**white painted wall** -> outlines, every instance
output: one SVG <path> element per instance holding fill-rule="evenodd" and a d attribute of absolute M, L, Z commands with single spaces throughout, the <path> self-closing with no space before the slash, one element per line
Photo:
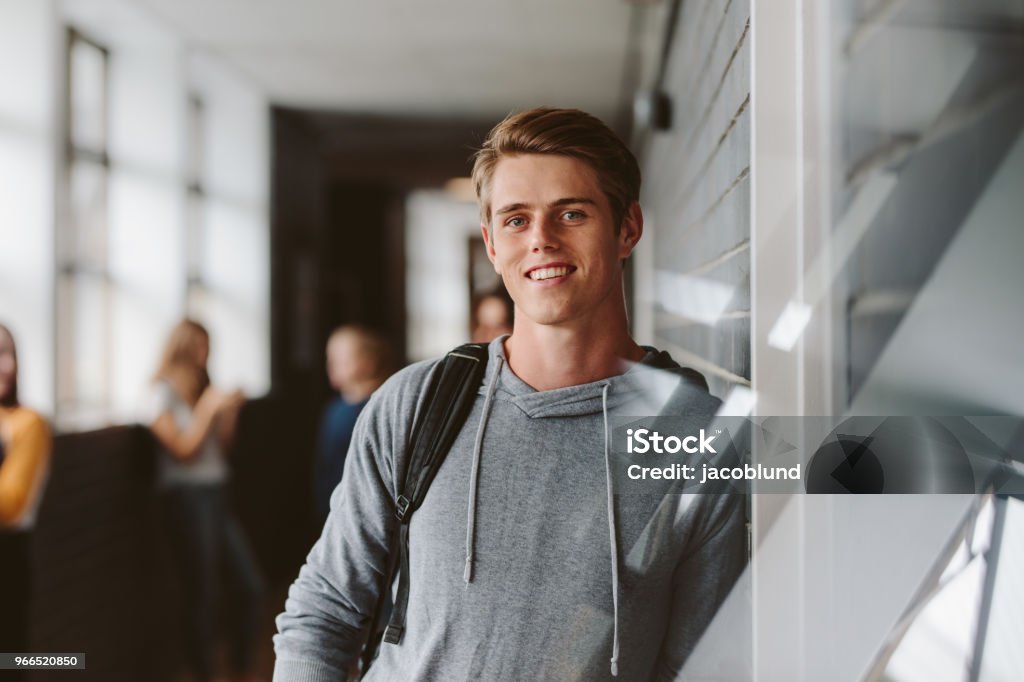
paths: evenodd
<path fill-rule="evenodd" d="M 269 391 L 270 368 L 269 343 L 270 260 L 269 207 L 269 111 L 265 98 L 252 84 L 207 55 L 189 55 L 187 67 L 190 88 L 201 97 L 204 105 L 205 127 L 202 177 L 207 196 L 207 209 L 202 221 L 206 231 L 199 250 L 202 255 L 200 270 L 210 289 L 201 316 L 210 329 L 212 341 L 211 376 L 225 386 L 238 386 L 253 396 Z"/>
<path fill-rule="evenodd" d="M 407 348 L 410 361 L 414 361 L 442 355 L 461 343 L 468 342 L 469 309 L 468 256 L 467 239 L 480 233 L 479 211 L 475 203 L 460 202 L 440 191 L 419 191 L 411 194 L 406 202 L 406 258 Z"/>
<path fill-rule="evenodd" d="M 185 109 L 182 101 L 185 83 L 180 46 L 174 36 L 156 31 L 147 42 L 124 41 L 100 26 L 89 31 L 94 40 L 110 46 L 110 142 L 111 168 L 109 202 L 109 264 L 112 277 L 111 388 L 110 404 L 116 419 L 131 419 L 147 390 L 148 378 L 152 375 L 166 330 L 178 319 L 184 300 L 184 229 L 183 150 L 185 143 Z"/>
<path fill-rule="evenodd" d="M 56 145 L 54 135 L 59 44 L 53 4 L 45 1 L 0 0 L 0 320 L 11 327 L 19 346 L 19 389 L 24 403 L 51 415 L 54 407 L 54 379 L 53 294 L 54 272 L 53 235 Z"/>

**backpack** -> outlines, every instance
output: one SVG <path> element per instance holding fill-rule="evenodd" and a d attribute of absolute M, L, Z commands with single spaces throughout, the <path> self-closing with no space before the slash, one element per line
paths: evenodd
<path fill-rule="evenodd" d="M 385 609 L 391 586 L 398 571 L 399 584 L 389 622 L 383 633 L 383 641 L 390 644 L 399 644 L 404 631 L 409 589 L 408 533 L 411 517 L 421 504 L 431 484 L 474 404 L 488 361 L 487 344 L 464 344 L 449 352 L 441 362 L 441 366 L 426 389 L 426 401 L 422 416 L 413 427 L 405 470 L 396 474 L 395 516 L 399 522 L 390 544 L 388 567 L 369 629 L 370 637 L 362 652 L 362 670 L 364 675 L 378 651 L 377 629 L 379 620 Z"/>

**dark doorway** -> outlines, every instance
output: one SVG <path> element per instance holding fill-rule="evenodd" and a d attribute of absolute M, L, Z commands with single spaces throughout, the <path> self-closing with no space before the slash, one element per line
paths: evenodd
<path fill-rule="evenodd" d="M 245 461 L 236 462 L 239 508 L 272 581 L 291 580 L 317 534 L 311 510 L 311 469 L 318 418 L 329 393 L 324 367 L 324 345 L 331 330 L 340 324 L 357 323 L 377 329 L 389 338 L 402 360 L 405 354 L 405 293 L 404 208 L 406 196 L 413 190 L 442 187 L 448 179 L 469 175 L 471 155 L 495 121 L 458 121 L 358 115 L 275 107 L 272 111 L 271 262 L 271 394 L 253 409 Z"/>

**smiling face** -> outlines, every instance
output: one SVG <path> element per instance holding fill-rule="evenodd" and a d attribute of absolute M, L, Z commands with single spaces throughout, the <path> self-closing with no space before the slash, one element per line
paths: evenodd
<path fill-rule="evenodd" d="M 541 154 L 503 156 L 497 163 L 490 184 L 490 226 L 481 225 L 490 259 L 516 304 L 516 324 L 560 325 L 567 326 L 591 320 L 606 320 L 624 315 L 621 262 L 631 251 L 642 233 L 642 220 L 638 205 L 629 207 L 618 231 L 615 226 L 609 201 L 602 191 L 595 172 L 584 162 L 568 156 Z"/>

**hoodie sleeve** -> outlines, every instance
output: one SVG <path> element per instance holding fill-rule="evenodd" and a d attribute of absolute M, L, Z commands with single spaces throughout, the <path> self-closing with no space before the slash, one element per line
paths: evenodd
<path fill-rule="evenodd" d="M 673 577 L 673 604 L 668 628 L 656 668 L 658 680 L 670 680 L 683 679 L 680 674 L 683 666 L 745 567 L 747 560 L 747 533 L 745 519 L 744 495 L 710 493 L 703 496 L 705 504 L 699 532 L 693 542 L 694 548 L 686 552 L 678 564 Z"/>
<path fill-rule="evenodd" d="M 419 385 L 427 373 L 422 363 L 402 371 L 376 392 L 357 420 L 340 484 L 331 496 L 331 509 L 320 539 L 315 543 L 288 594 L 284 612 L 277 617 L 278 634 L 274 636 L 275 659 L 274 682 L 311 681 L 346 679 L 347 673 L 359 656 L 371 616 L 376 607 L 388 561 L 390 540 L 397 522 L 393 514 L 395 460 L 403 456 Z"/>

